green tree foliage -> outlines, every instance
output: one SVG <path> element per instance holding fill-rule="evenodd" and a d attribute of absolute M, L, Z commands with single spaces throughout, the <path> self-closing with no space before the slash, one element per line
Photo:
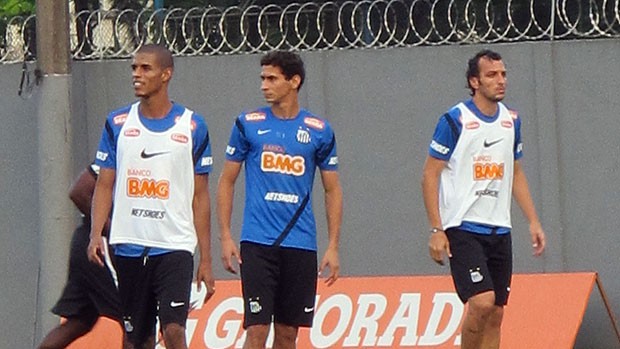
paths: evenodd
<path fill-rule="evenodd" d="M 20 15 L 27 15 L 34 14 L 35 10 L 35 4 L 36 0 L 0 0 L 0 16 L 5 18 Z"/>

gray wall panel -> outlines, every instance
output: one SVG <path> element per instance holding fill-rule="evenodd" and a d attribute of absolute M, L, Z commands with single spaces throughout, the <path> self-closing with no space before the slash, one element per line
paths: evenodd
<path fill-rule="evenodd" d="M 563 238 L 566 254 L 567 270 L 591 270 L 599 272 L 605 286 L 610 294 L 610 299 L 617 315 L 620 308 L 620 279 L 618 275 L 618 261 L 616 250 L 620 243 L 620 236 L 617 232 L 620 221 L 618 205 L 620 198 L 617 188 L 620 181 L 620 162 L 617 157 L 620 150 L 620 119 L 618 115 L 620 104 L 617 94 L 620 89 L 619 70 L 620 42 L 616 41 L 582 42 L 559 46 L 557 56 L 562 58 L 562 64 L 554 64 L 556 85 L 564 93 L 558 94 L 557 103 L 559 121 L 558 126 L 561 149 L 560 155 L 561 171 L 560 181 L 562 190 L 563 228 L 566 233 Z M 574 52 L 583 52 L 580 56 Z"/>
<path fill-rule="evenodd" d="M 0 276 L 0 312 L 2 319 L 0 327 L 3 333 L 0 348 L 19 348 L 30 347 L 33 340 L 36 308 L 38 261 L 38 232 L 39 218 L 37 185 L 38 173 L 36 136 L 37 132 L 36 102 L 32 99 L 22 99 L 17 95 L 21 74 L 21 65 L 0 65 L 0 103 L 2 107 L 1 118 L 3 125 L 0 129 L 0 208 Z"/>

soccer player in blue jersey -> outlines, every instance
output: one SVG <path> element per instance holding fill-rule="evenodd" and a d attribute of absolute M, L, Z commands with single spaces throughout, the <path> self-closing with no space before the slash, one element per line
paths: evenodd
<path fill-rule="evenodd" d="M 235 273 L 234 261 L 240 265 L 244 307 L 245 349 L 264 348 L 271 323 L 274 322 L 274 349 L 294 348 L 299 327 L 311 327 L 314 312 L 317 280 L 317 238 L 315 221 L 312 209 L 312 190 L 315 171 L 319 168 L 324 190 L 329 242 L 319 267 L 319 273 L 328 268 L 330 272 L 325 281 L 329 286 L 339 278 L 339 238 L 342 210 L 342 192 L 339 180 L 335 136 L 329 122 L 299 107 L 298 93 L 304 81 L 305 74 L 303 62 L 296 53 L 277 51 L 266 54 L 261 60 L 261 90 L 269 106 L 243 113 L 236 118 L 226 151 L 226 159 L 218 186 L 217 203 L 223 264 L 226 270 Z M 231 220 L 234 186 L 244 162 L 245 164 L 245 209 L 239 249 L 231 234 Z"/>
<path fill-rule="evenodd" d="M 153 348 L 155 344 L 155 329 L 158 316 L 167 348 L 187 348 L 185 329 L 188 312 L 193 270 L 193 254 L 198 244 L 200 255 L 196 278 L 199 289 L 204 281 L 207 289 L 206 301 L 214 292 L 210 250 L 210 203 L 208 187 L 208 174 L 211 170 L 212 160 L 207 126 L 203 117 L 169 99 L 168 86 L 173 74 L 173 60 L 170 51 L 158 45 L 146 45 L 137 52 L 132 61 L 133 83 L 135 94 L 139 101 L 110 113 L 105 124 L 96 157 L 96 164 L 101 167 L 93 198 L 91 238 L 88 248 L 89 260 L 103 266 L 104 245 L 101 236 L 103 226 L 113 206 L 110 234 L 110 243 L 114 248 L 125 331 L 129 342 L 135 348 Z"/>
<path fill-rule="evenodd" d="M 461 348 L 466 349 L 499 349 L 503 307 L 507 304 L 512 273 L 511 219 L 510 215 L 511 197 L 515 199 L 529 222 L 530 236 L 535 255 L 541 255 L 545 247 L 545 235 L 534 206 L 526 177 L 519 160 L 522 156 L 521 121 L 516 112 L 509 109 L 502 103 L 506 89 L 506 70 L 500 54 L 489 50 L 483 50 L 470 59 L 466 76 L 471 90 L 472 98 L 455 106 L 440 118 L 429 148 L 429 153 L 424 166 L 422 186 L 424 201 L 430 226 L 429 252 L 433 260 L 443 265 L 445 255 L 449 256 L 451 273 L 458 296 L 468 307 L 462 326 Z"/>

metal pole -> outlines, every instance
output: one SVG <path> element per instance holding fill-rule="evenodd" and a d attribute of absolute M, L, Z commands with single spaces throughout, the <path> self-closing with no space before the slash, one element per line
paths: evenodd
<path fill-rule="evenodd" d="M 556 1 L 558 0 L 551 0 L 551 13 L 549 31 L 550 41 L 554 42 L 555 36 L 555 19 L 556 5 Z"/>
<path fill-rule="evenodd" d="M 33 339 L 37 344 L 51 328 L 58 324 L 59 319 L 49 312 L 62 289 L 66 276 L 67 260 L 70 242 L 70 235 L 75 223 L 76 216 L 67 194 L 73 176 L 72 155 L 72 122 L 70 93 L 71 81 L 71 65 L 70 54 L 68 0 L 36 0 L 37 28 L 37 63 L 41 78 L 37 93 L 38 151 L 39 175 L 39 260 L 35 334 Z"/>

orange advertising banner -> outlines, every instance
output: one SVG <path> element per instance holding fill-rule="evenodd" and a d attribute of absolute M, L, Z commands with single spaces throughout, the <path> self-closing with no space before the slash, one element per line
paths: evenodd
<path fill-rule="evenodd" d="M 458 300 L 450 276 L 396 276 L 391 277 L 352 277 L 340 278 L 331 288 L 320 284 L 317 296 L 313 329 L 300 329 L 297 348 L 460 348 L 460 328 L 466 307 Z M 512 289 L 503 324 L 501 348 L 555 349 L 572 348 L 596 278 L 596 273 L 560 273 L 556 274 L 518 274 L 513 276 Z M 190 349 L 242 348 L 245 337 L 242 325 L 243 303 L 239 281 L 217 281 L 216 286 L 217 292 L 211 300 L 202 306 L 204 295 L 193 291 L 192 300 L 199 300 L 199 306 L 190 312 L 187 324 L 187 336 Z M 108 319 L 102 318 L 91 333 L 72 344 L 70 349 L 103 348 L 120 348 L 121 327 Z M 268 340 L 268 348 L 274 339 L 270 336 Z M 157 348 L 165 348 L 164 344 L 159 344 Z"/>

